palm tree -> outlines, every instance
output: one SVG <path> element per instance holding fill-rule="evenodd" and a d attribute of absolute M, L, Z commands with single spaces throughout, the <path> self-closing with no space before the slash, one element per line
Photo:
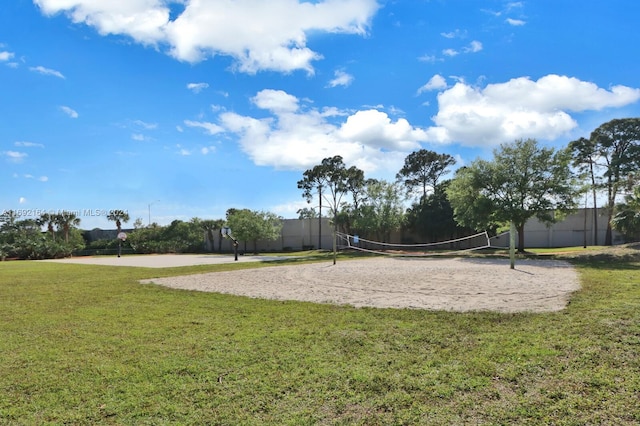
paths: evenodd
<path fill-rule="evenodd" d="M 71 227 L 74 227 L 79 225 L 81 221 L 74 212 L 63 211 L 61 214 L 54 215 L 55 221 L 59 228 L 62 228 L 65 240 L 68 244 L 69 236 L 69 231 Z"/>
<path fill-rule="evenodd" d="M 45 225 L 47 226 L 47 230 L 51 235 L 53 240 L 55 241 L 55 237 L 54 226 L 57 222 L 57 219 L 55 214 L 43 213 L 37 221 L 38 225 L 42 226 Z"/>
<path fill-rule="evenodd" d="M 107 220 L 115 222 L 117 229 L 117 233 L 120 234 L 121 228 L 122 223 L 126 223 L 130 220 L 130 216 L 126 211 L 122 210 L 113 210 L 107 216 Z"/>
<path fill-rule="evenodd" d="M 200 221 L 200 225 L 206 233 L 206 247 L 209 251 L 214 252 L 213 239 L 214 239 L 213 232 L 217 228 L 214 220 L 209 219 Z"/>

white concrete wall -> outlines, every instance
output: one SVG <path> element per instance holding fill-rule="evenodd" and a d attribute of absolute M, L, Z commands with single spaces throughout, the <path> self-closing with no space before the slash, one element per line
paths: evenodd
<path fill-rule="evenodd" d="M 594 245 L 594 232 L 593 209 L 581 209 L 570 215 L 562 221 L 548 227 L 536 219 L 531 219 L 525 226 L 525 246 L 530 248 L 580 246 L 584 244 L 586 231 L 587 245 Z M 314 219 L 284 219 L 281 237 L 277 240 L 271 241 L 258 241 L 258 251 L 296 251 L 311 247 L 318 249 L 318 218 Z M 321 228 L 321 249 L 332 250 L 332 226 L 328 218 L 323 218 Z M 598 245 L 603 245 L 605 238 L 607 216 L 605 209 L 598 209 L 597 215 L 598 225 Z M 507 233 L 500 237 L 491 239 L 492 246 L 509 246 L 509 237 Z M 229 240 L 222 240 L 222 251 L 233 251 L 233 246 Z M 402 235 L 398 232 L 392 234 L 392 243 L 400 243 Z M 621 236 L 613 230 L 613 237 L 614 244 L 623 242 Z M 253 241 L 246 243 L 247 252 L 251 253 L 254 249 Z M 240 242 L 239 250 L 244 252 L 245 246 L 244 242 Z M 217 240 L 215 246 L 216 252 L 218 247 Z M 416 236 L 414 241 L 421 241 Z M 404 238 L 409 237 L 406 232 Z"/>
<path fill-rule="evenodd" d="M 258 252 L 269 251 L 297 251 L 305 249 L 316 249 L 320 248 L 326 250 L 332 249 L 333 240 L 332 227 L 328 218 L 322 218 L 320 223 L 319 219 L 287 219 L 283 220 L 283 227 L 281 233 L 281 237 L 276 240 L 260 240 L 256 243 Z M 233 246 L 231 241 L 223 238 L 221 247 L 223 251 L 233 251 Z M 254 251 L 254 241 L 246 241 L 246 251 L 250 253 Z M 216 232 L 214 246 L 216 252 L 218 249 L 219 235 Z M 241 252 L 245 250 L 245 242 L 239 241 L 239 249 Z M 319 227 L 321 232 L 319 237 Z"/>
<path fill-rule="evenodd" d="M 524 229 L 525 235 L 525 247 L 535 248 L 580 246 L 584 244 L 586 236 L 586 245 L 590 246 L 595 244 L 594 213 L 593 208 L 587 209 L 580 209 L 575 213 L 568 216 L 562 221 L 548 227 L 543 223 L 536 219 L 532 219 L 527 222 Z M 598 232 L 597 241 L 598 245 L 604 245 L 607 223 L 607 215 L 605 209 L 599 209 L 596 215 Z M 497 246 L 509 246 L 509 235 L 506 234 L 498 238 L 492 238 L 492 245 Z M 622 236 L 613 230 L 613 240 L 614 244 L 622 242 Z"/>

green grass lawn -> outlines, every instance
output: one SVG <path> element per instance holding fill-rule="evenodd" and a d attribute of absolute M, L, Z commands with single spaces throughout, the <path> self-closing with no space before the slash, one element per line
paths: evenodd
<path fill-rule="evenodd" d="M 258 300 L 227 295 L 176 290 L 137 283 L 139 279 L 259 265 L 254 264 L 205 266 L 166 269 L 126 268 L 32 262 L 0 262 L 0 424 L 71 424 L 158 425 L 169 424 L 272 425 L 515 424 L 640 424 L 640 262 L 593 258 L 589 260 L 575 259 L 583 286 L 563 312 L 540 314 L 454 313 L 413 310 L 364 309 L 307 303 Z"/>

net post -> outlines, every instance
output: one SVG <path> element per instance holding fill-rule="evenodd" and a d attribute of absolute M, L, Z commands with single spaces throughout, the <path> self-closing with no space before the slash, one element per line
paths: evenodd
<path fill-rule="evenodd" d="M 516 230 L 515 223 L 512 221 L 510 225 L 510 242 L 509 249 L 510 265 L 510 269 L 514 269 L 515 267 L 515 238 Z"/>

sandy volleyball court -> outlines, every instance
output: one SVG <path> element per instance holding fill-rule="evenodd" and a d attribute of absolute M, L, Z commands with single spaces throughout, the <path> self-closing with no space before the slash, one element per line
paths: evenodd
<path fill-rule="evenodd" d="M 224 293 L 258 298 L 340 304 L 358 307 L 402 308 L 459 311 L 486 310 L 504 312 L 544 312 L 561 310 L 565 307 L 572 292 L 580 288 L 577 271 L 567 262 L 548 260 L 518 260 L 514 271 L 510 269 L 508 259 L 465 258 L 377 258 L 362 260 L 343 260 L 334 265 L 330 263 L 278 266 L 227 272 L 220 272 L 145 280 L 145 284 L 156 284 L 179 289 Z"/>

